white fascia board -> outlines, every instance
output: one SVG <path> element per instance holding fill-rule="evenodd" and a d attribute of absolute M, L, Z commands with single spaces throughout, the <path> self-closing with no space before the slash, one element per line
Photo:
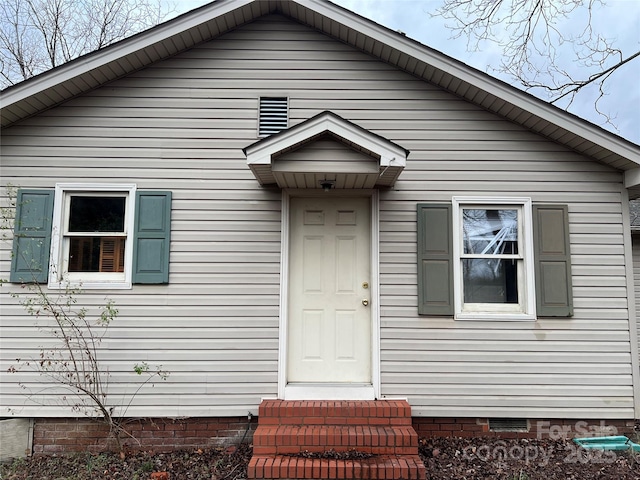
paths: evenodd
<path fill-rule="evenodd" d="M 84 59 L 80 58 L 69 63 L 44 73 L 11 88 L 9 92 L 2 94 L 1 108 L 5 108 L 21 100 L 67 81 L 112 62 L 186 31 L 253 2 L 255 0 L 220 0 L 159 25 L 148 30 L 98 51 L 87 54 Z"/>
<path fill-rule="evenodd" d="M 640 165 L 640 147 L 614 135 L 599 127 L 579 118 L 491 76 L 408 38 L 357 15 L 345 15 L 342 7 L 322 0 L 291 0 L 349 28 L 359 32 L 451 75 L 473 86 L 572 133 L 612 151 Z"/>
<path fill-rule="evenodd" d="M 247 163 L 249 166 L 256 165 L 271 165 L 271 154 L 265 154 L 261 151 L 260 154 L 247 154 Z"/>
<path fill-rule="evenodd" d="M 390 166 L 405 167 L 407 155 L 405 150 L 381 137 L 368 132 L 346 121 L 341 121 L 337 116 L 326 114 L 306 122 L 299 128 L 294 127 L 275 136 L 247 148 L 246 153 L 248 165 L 270 164 L 272 155 L 277 152 L 302 142 L 314 136 L 326 132 L 330 132 L 379 155 L 381 159 L 380 166 Z"/>

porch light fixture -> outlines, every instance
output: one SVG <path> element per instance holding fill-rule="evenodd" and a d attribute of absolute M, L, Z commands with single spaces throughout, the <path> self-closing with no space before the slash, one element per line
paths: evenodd
<path fill-rule="evenodd" d="M 322 188 L 325 192 L 329 192 L 331 189 L 335 188 L 335 183 L 337 183 L 333 180 L 329 180 L 325 179 L 320 181 L 320 184 Z"/>

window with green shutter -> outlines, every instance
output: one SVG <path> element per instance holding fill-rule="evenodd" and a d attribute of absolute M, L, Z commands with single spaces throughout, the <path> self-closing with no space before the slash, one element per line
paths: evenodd
<path fill-rule="evenodd" d="M 136 186 L 131 184 L 57 184 L 55 190 L 18 190 L 14 250 L 10 280 L 14 282 L 48 282 L 51 288 L 64 288 L 68 283 L 80 285 L 85 289 L 100 288 L 130 288 L 133 283 L 168 283 L 171 203 L 171 192 L 136 191 Z"/>
<path fill-rule="evenodd" d="M 457 319 L 482 320 L 532 320 L 539 316 L 572 316 L 572 297 L 567 206 L 561 205 L 532 205 L 530 198 L 453 197 L 452 204 L 417 204 L 418 243 L 418 312 L 423 315 L 452 315 Z"/>

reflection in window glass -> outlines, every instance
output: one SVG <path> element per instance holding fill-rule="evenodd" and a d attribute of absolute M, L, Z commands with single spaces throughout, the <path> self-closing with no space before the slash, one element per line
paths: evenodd
<path fill-rule="evenodd" d="M 517 210 L 513 209 L 463 209 L 464 254 L 518 254 L 518 249 L 517 239 L 518 237 Z"/>
<path fill-rule="evenodd" d="M 518 289 L 518 259 L 510 258 L 504 258 L 508 255 L 518 255 L 518 209 L 490 209 L 470 208 L 463 210 L 463 251 L 465 256 L 462 260 L 462 271 L 464 298 L 464 303 L 499 303 L 506 304 L 519 302 Z"/>
<path fill-rule="evenodd" d="M 518 303 L 517 272 L 517 261 L 510 259 L 477 259 L 465 258 L 462 262 L 462 268 L 464 299 L 464 303 Z"/>

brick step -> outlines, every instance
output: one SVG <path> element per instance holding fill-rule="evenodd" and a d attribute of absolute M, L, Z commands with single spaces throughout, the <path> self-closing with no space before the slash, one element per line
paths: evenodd
<path fill-rule="evenodd" d="M 411 425 L 411 408 L 406 401 L 387 400 L 365 401 L 300 401 L 264 400 L 259 406 L 259 425 Z"/>
<path fill-rule="evenodd" d="M 248 479 L 338 479 L 349 480 L 358 478 L 391 480 L 426 479 L 426 469 L 418 454 L 418 437 L 412 425 L 411 408 L 406 401 L 385 400 L 367 401 L 299 401 L 265 400 L 260 404 L 258 425 L 253 438 L 253 456 L 249 464 Z M 306 451 L 320 453 L 331 450 L 342 452 L 354 450 L 375 455 L 368 459 L 341 460 L 322 458 L 307 458 L 295 455 Z"/>
<path fill-rule="evenodd" d="M 306 451 L 313 452 L 322 452 L 332 449 L 338 452 L 348 451 L 353 449 L 363 452 L 383 455 L 400 454 L 417 454 L 418 438 L 414 429 L 410 426 L 397 426 L 307 425 L 260 425 L 253 436 L 254 454 L 294 454 Z"/>
<path fill-rule="evenodd" d="M 388 456 L 377 456 L 366 459 L 351 460 L 317 459 L 278 455 L 279 456 L 253 455 L 248 467 L 247 478 L 252 479 L 332 479 L 341 480 L 361 479 L 408 480 L 412 479 L 421 480 L 426 479 L 426 467 L 418 455 Z"/>

